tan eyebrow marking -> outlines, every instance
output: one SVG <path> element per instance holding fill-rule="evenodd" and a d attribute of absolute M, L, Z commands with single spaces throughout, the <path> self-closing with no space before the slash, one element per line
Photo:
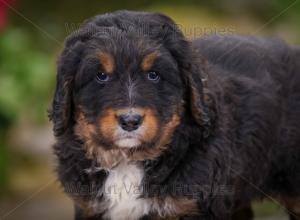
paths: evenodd
<path fill-rule="evenodd" d="M 145 56 L 142 62 L 141 67 L 143 71 L 147 71 L 151 69 L 153 65 L 153 64 L 158 57 L 160 56 L 160 52 L 159 51 L 155 51 Z"/>
<path fill-rule="evenodd" d="M 101 51 L 98 55 L 99 60 L 101 64 L 104 69 L 105 73 L 112 73 L 114 70 L 115 66 L 113 56 L 108 53 L 102 52 Z"/>

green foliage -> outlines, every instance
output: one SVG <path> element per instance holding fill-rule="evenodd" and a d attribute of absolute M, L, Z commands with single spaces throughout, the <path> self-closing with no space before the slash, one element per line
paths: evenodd
<path fill-rule="evenodd" d="M 48 99 L 50 88 L 52 88 L 54 72 L 54 63 L 52 63 L 51 58 L 48 54 L 37 49 L 34 44 L 30 39 L 30 36 L 27 31 L 20 29 L 9 29 L 4 33 L 0 40 L 0 121 L 0 127 L 8 127 L 17 119 L 19 115 L 25 114 L 34 119 L 40 120 L 46 114 L 46 110 L 50 100 Z"/>

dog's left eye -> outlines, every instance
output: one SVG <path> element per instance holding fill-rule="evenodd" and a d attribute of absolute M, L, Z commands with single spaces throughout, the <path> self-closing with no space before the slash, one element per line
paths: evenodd
<path fill-rule="evenodd" d="M 161 78 L 160 77 L 156 72 L 149 72 L 147 75 L 148 80 L 153 81 L 157 81 Z"/>
<path fill-rule="evenodd" d="M 102 72 L 98 72 L 96 76 L 97 81 L 101 82 L 105 82 L 109 80 L 109 76 L 106 74 Z"/>

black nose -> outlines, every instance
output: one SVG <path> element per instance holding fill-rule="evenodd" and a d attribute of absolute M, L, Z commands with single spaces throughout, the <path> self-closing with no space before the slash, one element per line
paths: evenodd
<path fill-rule="evenodd" d="M 119 124 L 122 128 L 123 130 L 130 131 L 136 130 L 141 125 L 143 118 L 141 115 L 137 114 L 123 114 L 118 116 Z"/>

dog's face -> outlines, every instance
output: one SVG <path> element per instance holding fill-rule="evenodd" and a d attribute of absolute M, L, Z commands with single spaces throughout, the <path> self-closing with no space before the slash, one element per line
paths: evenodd
<path fill-rule="evenodd" d="M 199 68 L 192 68 L 193 59 L 190 46 L 171 19 L 159 14 L 122 11 L 97 17 L 87 23 L 79 31 L 67 39 L 65 49 L 59 61 L 58 69 L 57 86 L 53 104 L 52 118 L 54 122 L 54 130 L 57 137 L 63 136 L 67 133 L 74 133 L 88 145 L 106 150 L 113 149 L 132 149 L 136 151 L 141 150 L 160 149 L 169 143 L 173 133 L 184 115 L 191 114 L 200 125 L 208 120 L 202 103 L 202 87 Z"/>
<path fill-rule="evenodd" d="M 184 88 L 182 79 L 180 76 L 177 63 L 167 49 L 162 46 L 157 45 L 157 42 L 145 42 L 137 36 L 130 38 L 126 32 L 117 37 L 112 36 L 107 40 L 99 39 L 95 39 L 88 42 L 82 56 L 80 65 L 74 81 L 74 104 L 76 112 L 76 120 L 79 120 L 78 127 L 78 133 L 86 129 L 86 124 L 91 128 L 92 132 L 89 137 L 106 149 L 115 148 L 127 148 L 150 147 L 160 140 L 162 135 L 178 125 L 183 103 Z M 105 47 L 105 45 L 114 45 L 114 50 L 109 47 Z"/>

